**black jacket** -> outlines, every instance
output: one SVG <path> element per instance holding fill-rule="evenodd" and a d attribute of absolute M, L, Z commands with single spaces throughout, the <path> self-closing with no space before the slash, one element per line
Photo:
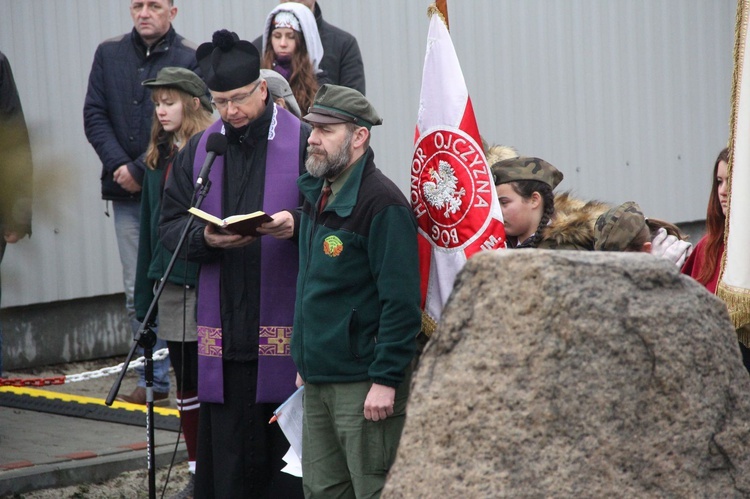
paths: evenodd
<path fill-rule="evenodd" d="M 17 232 L 20 237 L 31 233 L 32 171 L 33 169 L 29 136 L 18 92 L 9 61 L 4 54 L 0 51 L 0 173 L 3 179 L 0 183 L 0 260 L 2 260 L 2 253 L 6 243 L 1 234 L 5 230 Z"/>
<path fill-rule="evenodd" d="M 162 67 L 178 66 L 196 70 L 195 45 L 179 36 L 171 26 L 169 32 L 152 47 L 146 47 L 135 28 L 129 33 L 105 41 L 97 47 L 90 75 L 83 113 L 85 134 L 102 162 L 102 198 L 112 200 L 139 200 L 139 194 L 131 194 L 120 187 L 113 179 L 113 173 L 120 165 L 127 164 L 130 174 L 141 184 L 146 166 L 138 158 L 147 149 L 154 111 L 149 89 L 141 84 L 145 79 L 154 78 Z"/>
<path fill-rule="evenodd" d="M 209 247 L 204 240 L 204 222 L 195 222 L 189 231 L 180 254 L 187 253 L 188 260 L 199 263 L 221 260 L 221 317 L 223 332 L 223 359 L 244 362 L 256 360 L 258 355 L 258 332 L 260 317 L 261 244 L 259 240 L 247 246 L 231 249 L 220 249 Z M 266 177 L 267 138 L 272 118 L 273 107 L 269 100 L 265 113 L 250 123 L 241 142 L 235 132 L 227 125 L 228 147 L 224 155 L 224 185 L 211 185 L 211 189 L 222 189 L 223 216 L 254 212 L 263 209 L 263 199 Z M 186 210 L 191 206 L 194 189 L 193 168 L 197 146 L 204 131 L 192 137 L 176 157 L 164 191 L 158 237 L 167 250 L 174 252 L 189 215 Z M 300 175 L 305 169 L 306 148 L 311 126 L 300 122 L 299 165 Z M 295 232 L 299 225 L 299 215 L 295 210 L 297 206 L 289 206 L 295 218 Z"/>
<path fill-rule="evenodd" d="M 365 95 L 366 88 L 364 67 L 358 43 L 355 37 L 349 33 L 323 20 L 321 8 L 316 1 L 315 15 L 324 51 L 324 55 L 320 65 L 332 83 L 355 89 Z"/>
<path fill-rule="evenodd" d="M 360 50 L 356 38 L 349 33 L 323 20 L 320 7 L 316 2 L 315 11 L 315 16 L 324 52 L 322 60 L 318 66 L 323 70 L 322 81 L 355 89 L 365 95 L 366 88 L 364 67 Z M 262 35 L 252 42 L 262 54 Z M 302 110 L 305 115 L 306 110 Z"/>

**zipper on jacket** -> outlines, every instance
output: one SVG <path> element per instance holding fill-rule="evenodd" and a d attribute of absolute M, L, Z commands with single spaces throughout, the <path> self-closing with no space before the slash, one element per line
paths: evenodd
<path fill-rule="evenodd" d="M 317 230 L 317 211 L 313 205 L 310 214 L 311 225 L 308 237 L 308 248 L 307 259 L 304 271 L 304 278 L 302 281 L 302 289 L 300 292 L 300 297 L 304 296 L 304 290 L 307 284 L 310 265 L 313 247 L 313 242 L 315 234 Z M 300 340 L 301 344 L 302 370 L 303 372 L 299 374 L 306 380 L 307 375 L 305 356 L 305 335 L 303 334 Z M 301 316 L 303 331 L 305 331 L 305 317 L 302 313 Z M 302 216 L 306 215 L 303 211 Z"/>

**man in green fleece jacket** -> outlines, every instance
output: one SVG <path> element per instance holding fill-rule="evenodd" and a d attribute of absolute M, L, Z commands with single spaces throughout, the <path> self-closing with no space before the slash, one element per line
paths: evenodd
<path fill-rule="evenodd" d="M 402 192 L 374 165 L 374 154 L 369 145 L 371 127 L 383 123 L 374 108 L 357 90 L 333 85 L 323 85 L 304 119 L 314 127 L 308 141 L 307 173 L 297 180 L 304 199 L 299 229 L 300 262 L 291 350 L 298 372 L 298 385 L 305 383 L 302 467 L 306 497 L 378 497 L 395 455 L 404 422 L 409 385 L 409 367 L 415 355 L 415 340 L 421 325 L 420 292 L 416 224 L 412 211 Z"/>

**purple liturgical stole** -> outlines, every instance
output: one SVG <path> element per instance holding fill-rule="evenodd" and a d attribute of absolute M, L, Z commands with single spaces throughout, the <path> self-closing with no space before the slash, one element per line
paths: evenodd
<path fill-rule="evenodd" d="M 298 249 L 292 242 L 262 235 L 261 246 L 260 283 L 261 287 L 257 390 L 256 400 L 260 403 L 284 401 L 295 390 L 296 368 L 291 358 L 290 351 L 298 260 Z M 222 326 L 220 311 L 220 285 L 221 263 L 201 264 L 198 294 L 198 397 L 201 402 L 223 403 Z M 299 204 L 299 194 L 296 184 L 299 173 L 299 155 L 300 123 L 291 113 L 276 105 L 269 130 L 264 189 L 263 211 L 271 215 Z M 222 203 L 224 156 L 217 156 L 209 176 L 212 185 L 200 209 L 224 219 Z M 193 175 L 195 181 L 207 154 L 205 146 L 208 136 L 215 132 L 224 133 L 223 124 L 219 119 L 203 133 L 196 150 Z"/>

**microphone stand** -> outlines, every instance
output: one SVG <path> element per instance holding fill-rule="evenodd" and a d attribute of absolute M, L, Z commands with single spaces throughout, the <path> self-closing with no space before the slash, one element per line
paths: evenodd
<path fill-rule="evenodd" d="M 155 292 L 144 319 L 141 323 L 132 345 L 121 370 L 105 401 L 106 406 L 111 406 L 115 400 L 128 366 L 138 346 L 143 347 L 145 362 L 146 402 L 147 461 L 149 484 L 149 499 L 156 499 L 156 473 L 154 449 L 154 429 L 153 425 L 154 411 L 153 380 L 153 351 L 157 338 L 153 330 L 155 325 L 153 321 L 158 302 L 186 238 L 195 216 L 190 214 L 182 231 L 175 250 L 172 256 Z M 194 206 L 199 209 L 210 188 L 211 183 L 206 172 L 205 181 L 197 186 L 193 196 L 195 200 Z"/>

